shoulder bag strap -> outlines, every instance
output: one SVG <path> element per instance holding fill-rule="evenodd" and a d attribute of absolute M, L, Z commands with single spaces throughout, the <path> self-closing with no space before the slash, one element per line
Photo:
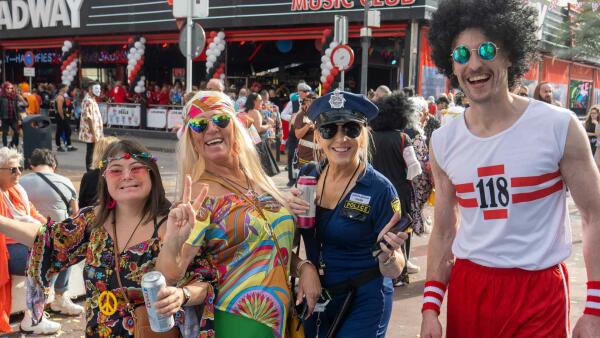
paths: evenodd
<path fill-rule="evenodd" d="M 40 173 L 36 172 L 35 174 L 46 182 L 60 197 L 64 203 L 66 207 L 67 212 L 70 214 L 70 206 L 68 201 L 64 194 L 63 194 L 57 186 L 53 183 L 44 175 Z"/>
<path fill-rule="evenodd" d="M 268 231 L 276 247 L 277 251 L 277 256 L 283 266 L 284 263 L 283 256 L 281 252 L 280 246 L 276 236 L 274 233 L 270 223 L 267 218 L 264 214 L 261 207 L 254 202 L 236 188 L 223 181 L 217 178 L 209 177 L 204 176 L 200 179 L 214 182 L 219 184 L 229 190 L 233 192 L 241 198 L 252 205 L 255 210 L 259 213 L 260 217 L 264 219 L 267 224 Z M 285 278 L 289 285 L 289 277 L 287 271 L 287 269 L 284 265 L 283 269 Z"/>

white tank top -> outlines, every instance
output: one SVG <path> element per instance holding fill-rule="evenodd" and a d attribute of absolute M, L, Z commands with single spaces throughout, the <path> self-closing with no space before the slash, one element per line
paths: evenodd
<path fill-rule="evenodd" d="M 491 137 L 481 138 L 474 135 L 467 129 L 463 116 L 434 132 L 431 143 L 438 164 L 454 184 L 460 212 L 460 225 L 452 247 L 455 257 L 470 260 L 478 264 L 491 267 L 539 270 L 558 264 L 571 254 L 571 231 L 566 202 L 566 190 L 559 168 L 559 163 L 563 156 L 571 116 L 568 110 L 548 105 L 539 101 L 530 100 L 530 104 L 520 118 L 509 128 Z"/>

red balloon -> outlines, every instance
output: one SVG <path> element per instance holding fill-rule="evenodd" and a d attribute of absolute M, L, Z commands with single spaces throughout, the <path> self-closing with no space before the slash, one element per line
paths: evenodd
<path fill-rule="evenodd" d="M 129 37 L 127 41 L 128 41 L 128 44 L 133 44 L 134 42 L 134 38 L 133 37 Z"/>
<path fill-rule="evenodd" d="M 339 73 L 339 68 L 335 67 L 331 69 L 330 74 L 333 74 L 334 76 L 334 77 L 338 75 Z"/>
<path fill-rule="evenodd" d="M 327 77 L 326 82 L 329 83 L 334 82 L 332 81 L 336 78 L 335 77 L 331 72 Z"/>
<path fill-rule="evenodd" d="M 331 33 L 331 29 L 325 29 L 323 32 L 324 36 L 329 36 Z"/>
<path fill-rule="evenodd" d="M 210 31 L 210 37 L 214 39 L 214 37 L 216 37 L 218 33 L 216 31 L 212 31 L 211 33 Z"/>
<path fill-rule="evenodd" d="M 142 57 L 138 62 L 137 64 L 141 66 L 139 67 L 143 66 L 144 62 L 144 60 Z"/>

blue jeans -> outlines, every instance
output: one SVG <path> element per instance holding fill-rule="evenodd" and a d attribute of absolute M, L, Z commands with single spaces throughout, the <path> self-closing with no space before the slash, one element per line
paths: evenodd
<path fill-rule="evenodd" d="M 29 252 L 29 248 L 22 244 L 16 243 L 18 244 L 8 244 L 7 246 L 9 253 L 9 263 L 8 261 L 9 272 L 11 275 L 24 276 L 26 275 L 26 268 L 27 260 Z M 68 282 L 70 274 L 70 267 L 68 269 L 58 274 L 54 282 L 54 288 L 56 293 L 61 294 L 67 290 L 68 286 Z"/>

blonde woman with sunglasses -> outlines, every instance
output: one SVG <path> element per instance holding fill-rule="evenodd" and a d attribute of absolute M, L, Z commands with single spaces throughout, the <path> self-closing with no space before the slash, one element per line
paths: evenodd
<path fill-rule="evenodd" d="M 178 146 L 179 186 L 183 186 L 185 177 L 190 174 L 192 181 L 192 198 L 208 186 L 208 196 L 200 209 L 193 210 L 194 216 L 182 216 L 183 224 L 179 232 L 169 236 L 159 258 L 158 267 L 170 281 L 178 279 L 198 252 L 207 252 L 219 272 L 215 310 L 216 333 L 219 338 L 266 338 L 286 336 L 286 321 L 292 302 L 300 303 L 304 295 L 314 303 L 320 292 L 318 276 L 314 266 L 298 259 L 292 252 L 294 232 L 294 219 L 288 210 L 286 201 L 262 168 L 259 157 L 247 130 L 235 116 L 233 102 L 223 92 L 198 92 L 184 109 L 184 130 Z M 300 275 L 300 280 L 297 299 L 293 299 L 287 280 L 290 275 Z M 195 220 L 194 227 L 188 226 L 190 217 Z"/>

